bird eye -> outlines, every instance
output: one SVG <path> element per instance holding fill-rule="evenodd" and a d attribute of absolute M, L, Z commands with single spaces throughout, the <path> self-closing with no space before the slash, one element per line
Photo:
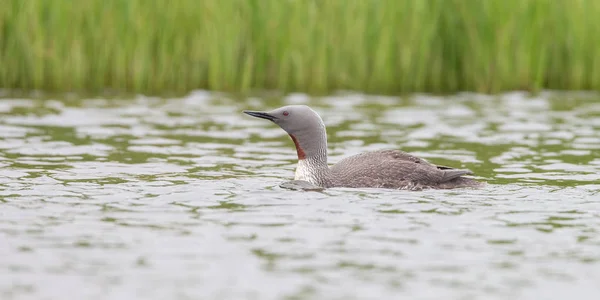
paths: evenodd
<path fill-rule="evenodd" d="M 289 112 L 288 111 L 284 111 L 283 114 L 284 116 L 288 116 L 289 114 Z"/>

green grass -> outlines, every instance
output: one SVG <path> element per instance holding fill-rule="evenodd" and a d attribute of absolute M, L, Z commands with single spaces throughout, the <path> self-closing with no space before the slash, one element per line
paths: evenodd
<path fill-rule="evenodd" d="M 575 89 L 600 90 L 600 1 L 590 0 L 555 1 L 547 0 L 217 0 L 149 1 L 145 0 L 0 0 L 0 87 L 11 89 L 59 91 L 93 91 L 112 90 L 149 93 L 202 89 L 241 92 L 257 89 L 278 89 L 286 91 L 321 92 L 344 89 L 391 94 L 415 92 L 439 93 L 460 91 L 499 92 L 504 90 Z"/>

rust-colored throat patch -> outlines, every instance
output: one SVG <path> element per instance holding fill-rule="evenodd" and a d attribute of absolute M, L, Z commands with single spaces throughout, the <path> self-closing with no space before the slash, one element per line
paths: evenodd
<path fill-rule="evenodd" d="M 304 151 L 301 147 L 297 139 L 294 135 L 290 134 L 289 134 L 295 145 L 297 152 L 298 159 L 301 160 L 305 159 L 306 156 Z"/>

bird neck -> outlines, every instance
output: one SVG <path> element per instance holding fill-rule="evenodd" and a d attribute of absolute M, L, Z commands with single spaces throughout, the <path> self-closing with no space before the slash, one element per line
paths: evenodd
<path fill-rule="evenodd" d="M 327 164 L 327 158 L 312 156 L 314 157 L 307 157 L 306 159 L 298 160 L 298 164 L 295 173 L 295 180 L 302 180 L 307 181 L 315 185 L 322 186 L 326 186 L 329 181 L 330 170 Z"/>
<path fill-rule="evenodd" d="M 296 146 L 298 157 L 298 165 L 295 174 L 295 180 L 304 180 L 319 186 L 325 185 L 330 172 L 327 161 L 328 161 L 327 152 L 327 137 L 324 129 L 316 132 L 302 134 L 290 135 Z"/>

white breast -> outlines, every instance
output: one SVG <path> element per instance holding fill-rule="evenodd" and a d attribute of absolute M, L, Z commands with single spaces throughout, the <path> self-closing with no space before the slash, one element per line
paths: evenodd
<path fill-rule="evenodd" d="M 295 172 L 295 180 L 302 180 L 307 181 L 313 184 L 317 184 L 317 179 L 316 181 L 314 170 L 311 170 L 309 162 L 306 160 L 298 160 L 298 165 Z"/>

